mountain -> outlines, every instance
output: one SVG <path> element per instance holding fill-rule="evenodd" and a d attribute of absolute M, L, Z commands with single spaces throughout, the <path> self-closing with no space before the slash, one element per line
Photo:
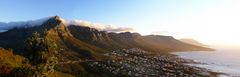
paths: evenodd
<path fill-rule="evenodd" d="M 54 40 L 60 48 L 59 50 L 63 51 L 62 54 L 64 57 L 65 55 L 68 60 L 70 56 L 72 58 L 70 59 L 87 58 L 95 59 L 100 56 L 99 53 L 103 53 L 107 51 L 109 51 L 113 49 L 132 48 L 140 48 L 154 52 L 160 52 L 181 51 L 187 51 L 208 50 L 212 50 L 212 49 L 199 46 L 198 46 L 194 44 L 190 44 L 177 40 L 174 38 L 170 36 L 152 35 L 143 36 L 138 33 L 123 32 L 119 33 L 105 31 L 93 28 L 94 27 L 89 27 L 89 23 L 87 26 L 83 24 L 76 24 L 65 23 L 69 21 L 67 21 L 57 16 L 49 17 L 49 18 L 43 22 L 41 19 L 42 24 L 37 23 L 39 24 L 33 26 L 30 24 L 26 24 L 22 25 L 22 28 L 19 24 L 15 27 L 12 27 L 12 28 L 5 32 L 0 33 L 0 46 L 6 48 L 12 48 L 17 53 L 22 54 L 24 53 L 20 51 L 22 51 L 24 47 L 24 43 L 27 38 L 31 37 L 34 32 L 38 32 L 43 35 L 43 31 L 47 31 L 49 33 L 47 36 Z"/>
<path fill-rule="evenodd" d="M 14 22 L 15 24 L 0 23 L 0 30 L 4 30 L 4 32 L 0 32 L 0 47 L 7 49 L 11 49 L 14 54 L 20 55 L 25 58 L 31 60 L 32 56 L 28 56 L 39 50 L 31 51 L 29 49 L 29 45 L 35 46 L 33 42 L 28 43 L 28 40 L 33 38 L 36 33 L 40 33 L 38 37 L 43 38 L 49 39 L 53 41 L 51 45 L 41 44 L 41 40 L 40 44 L 44 46 L 43 48 L 45 49 L 55 45 L 56 43 L 56 50 L 59 53 L 53 53 L 58 59 L 58 64 L 55 68 L 57 74 L 69 76 L 68 74 L 79 76 L 95 76 L 90 73 L 85 71 L 91 71 L 91 69 L 85 69 L 90 68 L 80 61 L 99 61 L 104 60 L 110 58 L 104 55 L 105 53 L 109 53 L 114 50 L 123 49 L 129 49 L 136 48 L 140 49 L 145 50 L 152 53 L 165 53 L 177 51 L 209 51 L 213 50 L 213 49 L 190 44 L 180 41 L 176 39 L 171 36 L 153 35 L 148 35 L 144 36 L 138 33 L 124 32 L 132 29 L 128 28 L 122 28 L 114 27 L 107 25 L 97 24 L 86 22 L 68 21 L 63 19 L 58 16 L 52 16 L 54 17 L 49 17 L 42 19 L 34 21 L 18 22 Z M 43 43 L 49 44 L 49 43 L 43 40 Z M 37 43 L 38 45 L 39 40 L 36 38 Z M 35 49 L 39 49 L 38 47 L 34 47 Z M 80 63 L 75 64 L 79 61 Z M 68 73 L 67 75 L 64 73 Z"/>
<path fill-rule="evenodd" d="M 37 32 L 41 34 L 42 36 L 45 29 L 48 33 L 49 34 L 43 37 L 48 37 L 54 40 L 57 44 L 59 48 L 60 53 L 62 53 L 58 55 L 63 57 L 60 58 L 67 59 L 67 60 L 69 59 L 73 60 L 81 58 L 89 58 L 94 59 L 95 53 L 98 53 L 103 50 L 102 49 L 84 42 L 73 37 L 69 31 L 66 25 L 64 25 L 58 16 L 56 16 L 49 18 L 47 21 L 42 24 L 37 26 L 27 27 L 22 27 L 14 28 L 0 34 L 0 43 L 1 47 L 8 48 L 12 48 L 16 53 L 20 54 L 24 54 L 23 51 L 25 49 L 23 49 L 25 45 L 24 45 L 26 40 L 30 37 L 31 37 L 34 32 Z M 94 51 L 99 51 L 97 52 L 92 52 Z"/>
<path fill-rule="evenodd" d="M 187 38 L 181 38 L 183 39 L 178 39 L 181 41 L 185 43 L 186 43 L 198 46 L 206 47 L 207 45 L 201 43 L 193 39 Z"/>

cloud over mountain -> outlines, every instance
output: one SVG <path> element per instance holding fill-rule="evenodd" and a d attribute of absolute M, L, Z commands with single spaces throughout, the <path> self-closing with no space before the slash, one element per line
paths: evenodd
<path fill-rule="evenodd" d="M 108 25 L 97 23 L 93 23 L 88 21 L 80 20 L 66 20 L 62 18 L 59 19 L 67 26 L 74 25 L 80 26 L 84 26 L 97 29 L 97 30 L 111 32 L 128 32 L 133 30 L 133 28 L 123 27 L 118 27 L 114 25 Z M 25 21 L 15 22 L 10 22 L 4 23 L 6 22 L 0 22 L 0 32 L 8 30 L 14 28 L 25 28 L 29 27 L 38 26 L 42 24 L 50 18 L 51 17 L 47 17 L 45 18 L 34 20 Z"/>
<path fill-rule="evenodd" d="M 102 31 L 115 32 L 126 32 L 133 31 L 133 28 L 125 27 L 118 27 L 114 25 L 109 25 L 97 23 L 93 23 L 88 21 L 80 20 L 67 20 L 61 19 L 65 24 L 66 25 L 75 25 L 84 26 L 97 29 L 98 30 Z"/>
<path fill-rule="evenodd" d="M 25 28 L 29 27 L 38 26 L 40 25 L 49 19 L 51 17 L 46 17 L 44 18 L 43 18 L 35 20 L 24 21 L 10 22 L 4 23 L 6 22 L 0 22 L 0 31 L 4 31 L 14 28 L 20 28 L 21 27 Z"/>

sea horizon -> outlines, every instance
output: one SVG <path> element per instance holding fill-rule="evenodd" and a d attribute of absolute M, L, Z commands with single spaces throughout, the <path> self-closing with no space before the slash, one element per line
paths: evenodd
<path fill-rule="evenodd" d="M 188 52 L 190 51 L 182 52 L 173 52 L 172 54 L 178 55 L 180 58 L 189 59 L 193 60 L 197 62 L 201 62 L 198 64 L 189 64 L 187 65 L 199 67 L 201 68 L 205 68 L 211 71 L 221 73 L 228 74 L 229 77 L 239 77 L 240 75 L 240 71 L 239 73 L 240 67 L 240 61 L 239 53 L 240 53 L 238 49 L 223 48 L 217 47 L 212 47 L 217 50 L 215 51 L 196 51 Z M 222 77 L 221 75 L 220 77 Z"/>

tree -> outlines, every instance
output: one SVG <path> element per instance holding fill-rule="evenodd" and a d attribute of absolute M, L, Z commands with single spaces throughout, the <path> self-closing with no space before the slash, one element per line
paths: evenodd
<path fill-rule="evenodd" d="M 47 31 L 45 31 L 42 36 L 37 32 L 33 33 L 33 36 L 28 39 L 27 39 L 25 48 L 29 53 L 28 52 L 28 57 L 30 61 L 30 63 L 34 66 L 35 72 L 35 76 L 40 77 L 45 76 L 53 72 L 54 71 L 54 67 L 57 62 L 57 57 L 55 57 L 55 55 L 57 52 L 57 46 L 55 42 L 47 37 Z"/>

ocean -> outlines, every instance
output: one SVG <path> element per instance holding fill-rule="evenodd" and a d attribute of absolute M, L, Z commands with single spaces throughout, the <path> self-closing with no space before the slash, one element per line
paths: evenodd
<path fill-rule="evenodd" d="M 215 72 L 220 72 L 222 73 L 229 74 L 230 77 L 240 77 L 240 50 L 228 49 L 223 49 L 219 48 L 215 50 L 217 51 L 196 51 L 188 52 L 190 51 L 184 52 L 174 52 L 173 54 L 177 55 L 182 58 L 189 59 L 191 59 L 198 62 L 201 62 L 201 64 L 189 64 L 191 65 L 208 69 Z"/>

